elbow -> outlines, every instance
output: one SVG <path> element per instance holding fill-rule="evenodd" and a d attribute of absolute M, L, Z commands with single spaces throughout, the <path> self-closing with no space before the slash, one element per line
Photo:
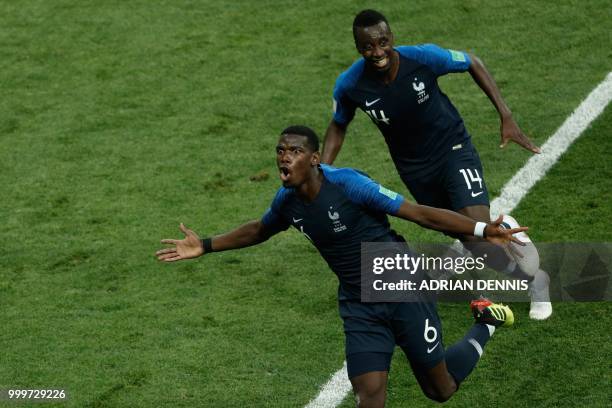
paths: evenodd
<path fill-rule="evenodd" d="M 333 118 L 331 124 L 338 130 L 341 132 L 345 132 L 348 126 L 348 124 L 343 124 L 336 122 Z"/>
<path fill-rule="evenodd" d="M 255 232 L 254 234 L 256 243 L 261 243 L 267 241 L 271 236 L 261 221 L 256 221 L 255 228 Z"/>
<path fill-rule="evenodd" d="M 469 71 L 473 73 L 474 72 L 485 68 L 484 64 L 481 59 L 476 56 L 472 54 L 469 54 L 470 62 Z"/>
<path fill-rule="evenodd" d="M 332 138 L 338 140 L 342 140 L 347 130 L 348 124 L 341 124 L 332 119 L 329 125 L 327 130 L 325 140 Z"/>

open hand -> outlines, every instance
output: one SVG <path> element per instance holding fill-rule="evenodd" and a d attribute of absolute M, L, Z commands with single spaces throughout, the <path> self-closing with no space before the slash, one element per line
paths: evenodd
<path fill-rule="evenodd" d="M 532 152 L 537 154 L 541 153 L 540 148 L 533 143 L 521 130 L 512 117 L 508 117 L 510 118 L 503 119 L 501 125 L 501 142 L 500 147 L 504 148 L 510 140 L 518 144 L 524 148 Z"/>
<path fill-rule="evenodd" d="M 199 257 L 204 253 L 199 236 L 193 231 L 189 229 L 181 222 L 179 229 L 185 234 L 185 238 L 180 240 L 172 239 L 165 239 L 161 240 L 161 244 L 168 244 L 173 245 L 172 247 L 159 250 L 156 253 L 158 261 L 171 262 Z"/>
<path fill-rule="evenodd" d="M 503 219 L 503 215 L 500 215 L 497 219 L 486 226 L 485 232 L 486 240 L 497 245 L 504 246 L 513 243 L 522 246 L 526 244 L 513 235 L 520 232 L 527 231 L 529 227 L 519 227 L 511 229 L 507 229 L 501 226 Z"/>

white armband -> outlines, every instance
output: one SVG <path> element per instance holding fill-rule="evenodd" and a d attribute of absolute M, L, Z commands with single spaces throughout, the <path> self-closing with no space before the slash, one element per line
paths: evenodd
<path fill-rule="evenodd" d="M 485 231 L 487 224 L 483 222 L 476 222 L 474 229 L 473 235 L 477 237 L 485 238 Z"/>

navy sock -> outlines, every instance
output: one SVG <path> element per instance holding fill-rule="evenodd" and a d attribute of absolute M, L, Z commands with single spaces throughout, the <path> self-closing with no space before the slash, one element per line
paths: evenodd
<path fill-rule="evenodd" d="M 486 325 L 477 323 L 470 329 L 464 338 L 453 345 L 446 350 L 445 357 L 447 368 L 449 372 L 453 377 L 458 385 L 469 375 L 476 365 L 483 351 L 484 346 L 491 336 L 494 330 L 493 326 Z"/>

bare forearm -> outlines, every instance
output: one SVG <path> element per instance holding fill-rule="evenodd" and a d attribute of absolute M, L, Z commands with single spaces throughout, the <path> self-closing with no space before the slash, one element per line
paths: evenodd
<path fill-rule="evenodd" d="M 333 164 L 333 163 L 339 152 L 343 143 L 346 132 L 346 128 L 338 124 L 332 120 L 329 125 L 326 132 L 323 145 L 322 157 L 321 161 L 325 164 Z"/>
<path fill-rule="evenodd" d="M 266 231 L 260 220 L 252 220 L 229 232 L 212 237 L 211 245 L 214 252 L 242 248 L 258 244 L 267 240 L 270 236 Z"/>
<path fill-rule="evenodd" d="M 494 79 L 490 73 L 479 58 L 473 55 L 470 55 L 471 63 L 469 70 L 472 77 L 477 84 L 486 94 L 496 109 L 502 119 L 512 115 L 512 113 L 505 102 L 497 85 Z"/>
<path fill-rule="evenodd" d="M 495 107 L 500 117 L 501 123 L 500 129 L 501 131 L 501 148 L 505 147 L 509 141 L 515 142 L 524 148 L 534 153 L 541 153 L 540 148 L 533 143 L 528 136 L 524 134 L 513 118 L 512 113 L 501 96 L 501 93 L 495 81 L 482 62 L 476 56 L 470 55 L 471 62 L 469 71 L 474 80 L 483 91 L 484 91 Z"/>
<path fill-rule="evenodd" d="M 450 233 L 465 235 L 473 235 L 475 225 L 475 221 L 467 217 L 453 211 L 415 204 L 404 201 L 396 215 L 401 218 L 414 222 L 423 227 L 434 230 Z"/>

